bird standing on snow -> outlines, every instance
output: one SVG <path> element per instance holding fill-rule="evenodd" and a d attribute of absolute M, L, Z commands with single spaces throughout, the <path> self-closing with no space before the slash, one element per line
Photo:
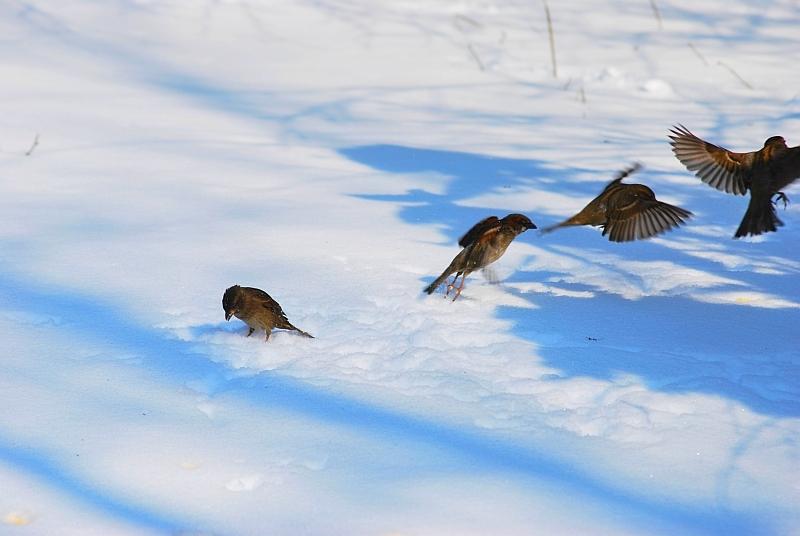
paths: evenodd
<path fill-rule="evenodd" d="M 670 132 L 672 149 L 679 161 L 703 181 L 716 189 L 737 195 L 743 195 L 750 189 L 750 201 L 746 212 L 735 234 L 734 238 L 774 231 L 784 223 L 777 217 L 772 199 L 775 195 L 783 201 L 785 207 L 789 200 L 781 190 L 800 177 L 800 146 L 789 148 L 782 136 L 769 137 L 760 150 L 746 153 L 736 153 L 709 143 L 697 137 L 681 125 L 677 125 Z"/>
<path fill-rule="evenodd" d="M 543 234 L 561 227 L 580 225 L 603 226 L 602 236 L 608 235 L 610 241 L 623 242 L 649 238 L 682 224 L 693 214 L 684 209 L 657 200 L 653 191 L 647 186 L 640 184 L 623 184 L 621 180 L 641 168 L 640 164 L 635 165 L 620 172 L 605 188 L 601 193 L 576 215 L 560 223 L 542 230 Z"/>
<path fill-rule="evenodd" d="M 256 288 L 234 285 L 225 291 L 222 301 L 226 321 L 230 320 L 231 316 L 235 316 L 245 322 L 249 327 L 248 337 L 257 329 L 264 329 L 266 333 L 265 341 L 268 341 L 273 328 L 293 330 L 306 337 L 313 338 L 310 334 L 297 328 L 289 322 L 280 305 L 270 296 L 265 292 Z"/>
<path fill-rule="evenodd" d="M 471 272 L 485 267 L 494 262 L 502 256 L 511 242 L 520 234 L 529 229 L 537 228 L 535 224 L 527 217 L 521 214 L 510 214 L 500 220 L 495 216 L 488 217 L 474 225 L 459 241 L 459 245 L 464 248 L 453 260 L 444 272 L 432 283 L 423 290 L 431 295 L 451 274 L 456 273 L 452 283 L 447 284 L 446 298 L 455 287 L 458 276 L 462 276 L 461 284 L 456 290 L 453 300 L 457 299 L 464 287 L 465 279 Z"/>

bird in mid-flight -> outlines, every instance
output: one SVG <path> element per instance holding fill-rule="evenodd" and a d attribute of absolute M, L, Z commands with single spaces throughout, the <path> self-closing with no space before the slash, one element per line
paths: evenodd
<path fill-rule="evenodd" d="M 760 150 L 744 153 L 736 153 L 702 140 L 680 124 L 670 130 L 671 145 L 677 159 L 704 182 L 719 190 L 737 195 L 744 195 L 750 190 L 750 202 L 743 218 L 734 236 L 735 238 L 775 231 L 784 224 L 777 216 L 772 198 L 776 196 L 784 202 L 785 207 L 789 198 L 781 191 L 800 176 L 800 146 L 788 147 L 783 137 L 775 136 L 768 138 Z"/>
<path fill-rule="evenodd" d="M 529 229 L 536 229 L 536 225 L 526 216 L 521 214 L 510 214 L 501 219 L 494 216 L 487 217 L 476 224 L 459 240 L 459 245 L 463 248 L 441 275 L 423 290 L 431 295 L 452 273 L 456 274 L 452 282 L 447 285 L 445 297 L 455 288 L 455 295 L 452 300 L 457 299 L 464 287 L 466 276 L 472 272 L 484 268 L 498 259 L 502 256 L 511 242 L 520 234 Z M 455 284 L 459 276 L 462 276 L 461 285 L 456 288 Z"/>
<path fill-rule="evenodd" d="M 235 316 L 249 325 L 248 337 L 257 329 L 263 329 L 266 333 L 265 341 L 269 340 L 272 329 L 277 328 L 297 331 L 305 337 L 314 338 L 308 333 L 301 330 L 290 323 L 281 307 L 269 294 L 257 288 L 235 285 L 225 290 L 222 301 L 226 321 Z"/>
<path fill-rule="evenodd" d="M 610 241 L 623 242 L 649 238 L 683 224 L 687 218 L 691 217 L 692 213 L 682 208 L 662 202 L 657 200 L 653 191 L 647 186 L 640 184 L 624 184 L 621 180 L 641 168 L 640 164 L 636 164 L 618 173 L 602 192 L 577 214 L 560 223 L 543 229 L 542 233 L 550 232 L 561 227 L 583 225 L 602 226 L 602 236 L 608 235 Z"/>

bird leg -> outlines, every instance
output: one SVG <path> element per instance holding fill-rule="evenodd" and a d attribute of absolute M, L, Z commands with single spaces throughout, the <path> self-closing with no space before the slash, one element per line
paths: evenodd
<path fill-rule="evenodd" d="M 458 276 L 462 274 L 459 271 L 454 277 L 452 281 L 453 282 L 448 282 L 446 292 L 443 298 L 447 298 L 449 294 L 455 287 L 455 285 L 457 281 Z M 463 281 L 463 276 L 462 279 Z"/>
<path fill-rule="evenodd" d="M 777 205 L 777 200 L 778 200 L 782 201 L 784 205 L 784 209 L 786 209 L 789 203 L 789 200 L 788 195 L 787 197 L 785 193 L 778 191 L 780 192 L 776 192 L 776 200 L 772 203 Z"/>
<path fill-rule="evenodd" d="M 246 336 L 248 337 L 252 335 L 252 334 L 255 330 L 255 328 L 251 327 L 250 327 L 248 332 Z"/>
<path fill-rule="evenodd" d="M 267 327 L 268 328 L 265 328 L 266 337 L 265 338 L 265 342 L 268 342 L 271 334 L 271 328 Z"/>
<path fill-rule="evenodd" d="M 465 279 L 466 275 L 465 273 L 462 277 L 461 285 L 456 289 L 456 292 L 454 297 L 452 301 L 455 301 L 460 295 L 465 285 Z"/>

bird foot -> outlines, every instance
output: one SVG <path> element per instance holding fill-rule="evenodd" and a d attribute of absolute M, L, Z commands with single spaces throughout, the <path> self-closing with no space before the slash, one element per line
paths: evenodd
<path fill-rule="evenodd" d="M 464 279 L 462 279 L 462 282 L 460 286 L 455 289 L 456 291 L 454 296 L 452 300 L 453 302 L 459 297 L 461 293 L 464 288 Z"/>
<path fill-rule="evenodd" d="M 453 278 L 452 282 L 448 282 L 446 290 L 444 297 L 446 299 L 450 293 L 455 287 L 455 284 L 457 276 Z"/>
<path fill-rule="evenodd" d="M 776 192 L 776 200 L 772 201 L 774 203 L 773 204 L 777 205 L 777 201 L 779 200 L 783 202 L 784 208 L 785 209 L 786 209 L 790 201 L 788 197 L 785 193 L 778 191 L 780 192 Z"/>

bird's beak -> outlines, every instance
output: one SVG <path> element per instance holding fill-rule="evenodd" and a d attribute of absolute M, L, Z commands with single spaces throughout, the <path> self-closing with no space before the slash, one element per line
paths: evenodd
<path fill-rule="evenodd" d="M 228 311 L 225 312 L 225 317 L 226 321 L 229 321 L 233 313 Z"/>
<path fill-rule="evenodd" d="M 527 228 L 530 229 L 537 229 L 538 227 L 532 222 L 531 221 L 530 225 L 526 225 Z"/>

